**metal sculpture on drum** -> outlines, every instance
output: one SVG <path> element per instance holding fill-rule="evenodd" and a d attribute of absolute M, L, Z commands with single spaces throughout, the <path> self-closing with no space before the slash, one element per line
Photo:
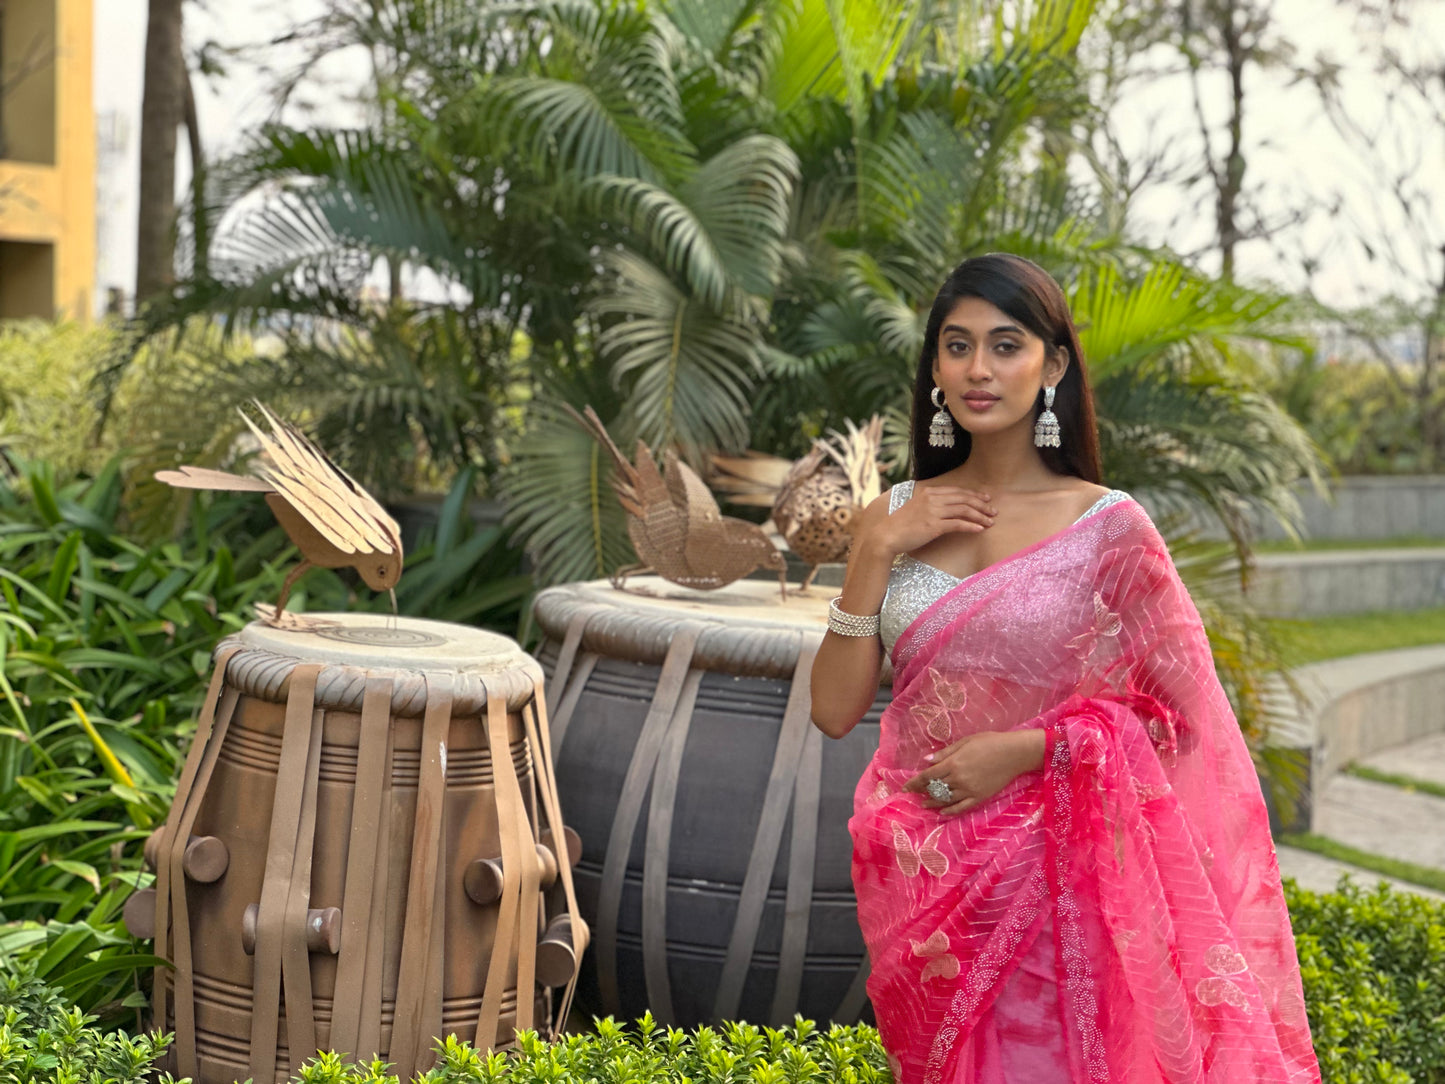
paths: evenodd
<path fill-rule="evenodd" d="M 295 581 L 310 567 L 354 568 L 371 590 L 391 592 L 393 611 L 396 605 L 394 589 L 403 569 L 403 552 L 399 526 L 373 497 L 296 428 L 278 418 L 259 401 L 253 404 L 272 429 L 268 435 L 242 410 L 241 415 L 259 443 L 262 457 L 249 477 L 191 465 L 155 473 L 156 479 L 178 488 L 250 492 L 260 492 L 303 559 L 287 576 L 274 610 L 268 607 L 260 611 L 261 620 L 279 627 L 314 627 L 316 623 L 285 615 L 285 605 Z"/>
<path fill-rule="evenodd" d="M 687 587 L 706 590 L 722 587 L 761 567 L 778 572 L 781 593 L 786 598 L 786 564 L 781 553 L 757 524 L 721 515 L 715 499 L 699 477 L 669 447 L 664 456 L 665 478 L 644 441 L 638 440 L 633 463 L 627 461 L 590 405 L 582 415 L 567 405 L 568 412 L 611 456 L 615 470 L 610 482 L 627 515 L 628 533 L 641 564 L 614 571 L 610 582 L 620 587 L 627 577 L 649 570 L 666 580 Z"/>
<path fill-rule="evenodd" d="M 796 462 L 752 451 L 740 456 L 713 455 L 712 463 L 717 475 L 713 483 L 735 503 L 770 507 L 772 520 L 791 550 L 810 568 L 797 592 L 805 595 L 822 564 L 845 561 L 852 541 L 851 525 L 855 517 L 881 494 L 882 484 L 878 463 L 884 420 L 876 414 L 862 428 L 847 420 L 847 435 L 832 431 L 824 438 L 815 441 L 810 451 Z"/>
<path fill-rule="evenodd" d="M 546 638 L 539 655 L 547 668 L 558 779 L 581 829 L 583 858 L 576 871 L 579 902 L 593 923 L 594 945 L 583 979 L 586 1009 L 631 1017 L 647 1009 L 663 1024 L 684 1026 L 737 1019 L 784 1025 L 799 1011 L 814 1019 L 851 1022 L 867 1015 L 867 966 L 850 876 L 851 845 L 846 828 L 854 786 L 878 742 L 877 720 L 890 695 L 881 689 L 871 712 L 845 740 L 824 744 L 810 720 L 809 675 L 826 626 L 826 602 L 779 594 L 762 581 L 739 579 L 746 552 L 678 566 L 692 522 L 676 515 L 676 492 L 687 478 L 687 507 L 716 506 L 696 476 L 681 475 L 652 480 L 650 501 L 636 499 L 652 456 L 639 444 L 635 467 L 623 459 L 590 409 L 583 424 L 612 455 L 620 477 L 614 479 L 640 559 L 658 572 L 617 591 L 617 580 L 556 586 L 538 594 L 533 613 Z M 851 432 L 837 501 L 818 499 L 824 450 L 778 477 L 791 483 L 779 520 L 800 527 L 799 540 L 818 537 L 808 557 L 817 562 L 847 552 L 836 531 L 800 529 L 810 516 L 831 522 L 876 488 L 877 420 Z M 653 534 L 660 525 L 673 529 L 665 543 Z"/>
<path fill-rule="evenodd" d="M 146 843 L 156 885 L 127 902 L 127 924 L 175 966 L 156 969 L 154 1025 L 175 1032 L 175 1068 L 202 1084 L 286 1080 L 320 1049 L 390 1061 L 403 1080 L 430 1066 L 436 1041 L 453 1032 L 485 1049 L 507 1044 L 520 1027 L 555 1033 L 565 1021 L 589 932 L 580 915 L 570 869 L 579 856 L 577 835 L 564 826 L 552 765 L 540 666 L 508 638 L 456 625 L 372 614 L 326 614 L 295 621 L 254 622 L 217 646 L 211 682 L 166 824 Z M 393 525 L 370 497 L 300 436 L 267 413 L 275 439 L 263 440 L 268 500 L 308 560 L 334 568 L 344 555 L 373 586 L 395 584 L 402 551 Z M 225 480 L 190 471 L 185 484 Z"/>

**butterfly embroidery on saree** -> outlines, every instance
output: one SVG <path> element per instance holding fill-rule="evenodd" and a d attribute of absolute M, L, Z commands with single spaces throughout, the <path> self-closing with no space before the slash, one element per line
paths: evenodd
<path fill-rule="evenodd" d="M 1249 968 L 1242 955 L 1228 945 L 1216 944 L 1205 953 L 1205 964 L 1214 974 L 1201 980 L 1196 986 L 1195 995 L 1201 1003 L 1210 1007 L 1227 1004 L 1246 1013 L 1251 1010 L 1244 990 L 1230 976 L 1244 974 Z"/>
<path fill-rule="evenodd" d="M 941 823 L 927 835 L 921 844 L 915 845 L 904 828 L 896 822 L 893 826 L 894 848 L 899 868 L 907 878 L 917 877 L 920 871 L 925 871 L 935 877 L 941 877 L 949 871 L 949 859 L 938 847 L 937 843 L 946 825 Z"/>
<path fill-rule="evenodd" d="M 941 930 L 937 930 L 924 941 L 910 941 L 914 956 L 927 958 L 920 976 L 921 983 L 936 977 L 947 979 L 956 978 L 962 968 L 959 959 L 948 951 L 950 946 L 946 934 Z"/>
<path fill-rule="evenodd" d="M 935 670 L 928 670 L 923 678 L 923 691 L 920 698 L 910 710 L 912 717 L 921 724 L 928 735 L 936 741 L 946 744 L 952 740 L 954 714 L 963 711 L 967 702 L 967 694 L 962 684 Z"/>
<path fill-rule="evenodd" d="M 1095 591 L 1093 595 L 1093 619 L 1089 628 L 1079 635 L 1067 641 L 1065 645 L 1085 668 L 1105 670 L 1108 664 L 1118 653 L 1118 641 L 1123 625 L 1120 614 L 1109 609 L 1100 592 Z"/>

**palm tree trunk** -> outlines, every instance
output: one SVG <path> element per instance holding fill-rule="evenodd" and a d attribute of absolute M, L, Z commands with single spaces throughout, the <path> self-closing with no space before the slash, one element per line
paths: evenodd
<path fill-rule="evenodd" d="M 139 205 L 137 236 L 136 307 L 172 284 L 174 277 L 175 170 L 178 128 L 184 116 L 184 62 L 182 48 L 182 0 L 149 0 L 141 127 Z"/>
<path fill-rule="evenodd" d="M 182 64 L 181 73 L 183 88 L 184 122 L 186 128 L 192 172 L 192 220 L 194 250 L 192 276 L 198 280 L 208 277 L 208 260 L 210 237 L 210 225 L 206 201 L 206 167 L 200 133 L 192 79 L 188 70 Z"/>
<path fill-rule="evenodd" d="M 1243 188 L 1246 164 L 1242 151 L 1242 125 L 1244 106 L 1243 73 L 1248 56 L 1236 23 L 1234 2 L 1229 2 L 1223 6 L 1220 28 L 1225 46 L 1231 90 L 1231 108 L 1229 116 L 1229 147 L 1217 196 L 1217 229 L 1221 258 L 1221 274 L 1224 279 L 1232 281 L 1234 277 L 1236 247 L 1242 238 L 1238 218 L 1238 204 Z"/>

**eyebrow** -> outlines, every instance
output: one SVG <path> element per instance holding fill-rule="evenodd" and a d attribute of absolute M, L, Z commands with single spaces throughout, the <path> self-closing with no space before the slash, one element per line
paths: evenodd
<path fill-rule="evenodd" d="M 1014 325 L 1003 325 L 994 328 L 988 333 L 991 335 L 998 335 L 1008 333 L 1017 333 L 1022 334 L 1022 329 Z M 951 331 L 966 334 L 972 334 L 968 329 L 956 324 L 948 324 L 943 327 L 942 332 L 946 333 Z"/>

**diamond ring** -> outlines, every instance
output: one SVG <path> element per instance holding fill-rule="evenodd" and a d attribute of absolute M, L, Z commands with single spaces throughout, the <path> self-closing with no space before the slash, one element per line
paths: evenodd
<path fill-rule="evenodd" d="M 926 789 L 929 796 L 941 803 L 947 804 L 952 801 L 953 793 L 947 782 L 940 778 L 935 778 L 928 783 Z"/>

